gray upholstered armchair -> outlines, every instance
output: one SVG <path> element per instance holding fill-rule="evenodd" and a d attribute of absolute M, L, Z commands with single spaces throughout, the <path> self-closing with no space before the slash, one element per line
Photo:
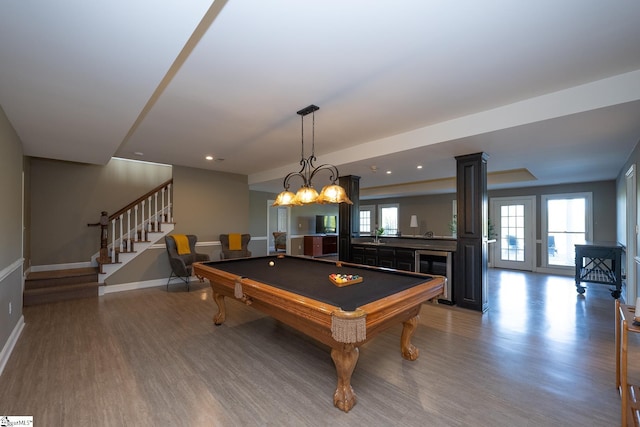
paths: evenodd
<path fill-rule="evenodd" d="M 187 248 L 181 247 L 178 251 L 178 244 L 173 235 L 168 235 L 164 237 L 171 269 L 171 274 L 167 282 L 167 291 L 172 278 L 177 277 L 187 284 L 187 290 L 189 290 L 189 285 L 192 274 L 192 264 L 195 262 L 210 261 L 209 255 L 205 254 L 196 253 L 196 249 L 197 237 L 194 235 L 175 235 L 179 240 L 181 236 L 186 236 L 188 244 L 188 252 L 186 254 Z"/>
<path fill-rule="evenodd" d="M 286 252 L 286 247 L 287 233 L 285 232 L 273 232 L 274 242 L 274 247 L 276 251 L 281 250 L 285 250 Z"/>
<path fill-rule="evenodd" d="M 251 239 L 251 234 L 240 234 L 240 244 L 239 248 L 231 248 L 230 243 L 229 234 L 220 234 L 219 238 L 221 243 L 222 250 L 220 254 L 221 259 L 229 259 L 236 258 L 251 257 L 252 253 L 248 248 L 248 244 Z"/>

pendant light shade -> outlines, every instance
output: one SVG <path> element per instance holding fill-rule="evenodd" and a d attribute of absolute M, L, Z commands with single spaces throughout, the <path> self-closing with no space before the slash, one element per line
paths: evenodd
<path fill-rule="evenodd" d="M 317 203 L 326 204 L 342 203 L 353 204 L 353 203 L 348 197 L 344 188 L 336 184 L 331 184 L 324 187 L 318 197 Z"/>
<path fill-rule="evenodd" d="M 307 186 L 302 186 L 297 192 L 295 196 L 296 201 L 303 205 L 306 204 L 316 203 L 318 197 L 318 193 L 313 187 Z"/>

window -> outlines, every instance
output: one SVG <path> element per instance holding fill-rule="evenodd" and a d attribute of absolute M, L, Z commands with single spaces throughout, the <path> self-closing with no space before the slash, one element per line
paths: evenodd
<path fill-rule="evenodd" d="M 398 225 L 398 218 L 399 204 L 386 204 L 384 205 L 379 205 L 378 210 L 378 215 L 379 221 L 377 226 L 384 229 L 383 235 L 397 235 L 399 230 Z"/>
<path fill-rule="evenodd" d="M 546 253 L 547 266 L 575 267 L 575 244 L 582 244 L 591 238 L 592 232 L 591 193 L 574 193 L 576 194 L 542 195 L 543 246 L 547 248 Z"/>
<path fill-rule="evenodd" d="M 359 217 L 360 221 L 359 228 L 360 233 L 365 234 L 373 234 L 373 226 L 374 220 L 375 206 L 367 205 L 361 205 L 359 211 Z"/>

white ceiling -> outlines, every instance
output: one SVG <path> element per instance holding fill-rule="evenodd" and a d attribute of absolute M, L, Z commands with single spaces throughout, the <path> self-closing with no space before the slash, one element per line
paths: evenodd
<path fill-rule="evenodd" d="M 361 175 L 361 192 L 365 197 L 454 191 L 449 178 L 455 175 L 455 156 L 483 151 L 489 155 L 488 172 L 528 170 L 535 179 L 510 182 L 510 174 L 502 173 L 500 183 L 490 178 L 490 189 L 614 179 L 640 138 L 640 1 L 550 0 L 522 1 L 504 0 L 326 1 L 189 1 L 113 0 L 109 2 L 3 0 L 0 4 L 0 104 L 24 144 L 25 155 L 105 165 L 112 156 L 245 174 L 252 189 L 279 192 L 284 174 L 299 169 L 301 124 L 296 111 L 312 103 L 321 107 L 315 114 L 315 137 L 317 162 L 337 165 L 342 175 Z M 310 146 L 310 116 L 305 119 L 305 142 Z M 205 161 L 206 154 L 220 160 Z"/>

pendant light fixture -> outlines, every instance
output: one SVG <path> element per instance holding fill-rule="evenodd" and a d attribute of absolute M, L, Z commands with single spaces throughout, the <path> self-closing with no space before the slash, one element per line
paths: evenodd
<path fill-rule="evenodd" d="M 348 197 L 344 188 L 335 183 L 339 177 L 338 169 L 334 166 L 329 164 L 324 164 L 316 167 L 313 163 L 317 160 L 315 156 L 315 112 L 320 108 L 314 105 L 310 105 L 298 111 L 297 114 L 301 116 L 301 130 L 302 128 L 300 171 L 287 174 L 284 179 L 284 191 L 279 194 L 274 202 L 273 206 L 297 206 L 314 203 L 322 204 L 339 203 L 343 203 L 354 204 Z M 308 114 L 312 114 L 312 140 L 311 155 L 305 159 L 304 142 L 304 119 Z M 324 186 L 319 194 L 314 188 L 312 181 L 318 172 L 326 169 L 330 174 L 329 178 L 332 184 Z M 290 179 L 295 176 L 302 178 L 302 185 L 296 194 L 290 191 Z"/>

